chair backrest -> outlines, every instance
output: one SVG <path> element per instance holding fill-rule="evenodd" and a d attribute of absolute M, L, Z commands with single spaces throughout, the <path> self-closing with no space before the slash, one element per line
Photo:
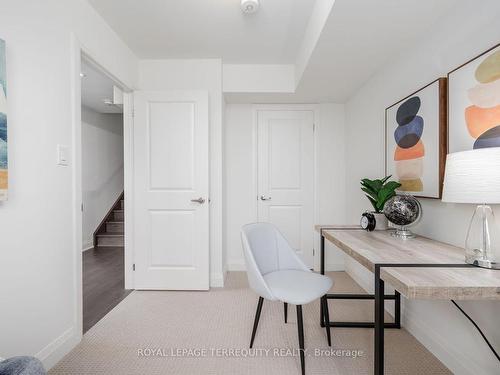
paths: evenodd
<path fill-rule="evenodd" d="M 275 299 L 264 280 L 263 276 L 268 273 L 279 270 L 296 269 L 306 271 L 310 271 L 304 263 L 300 259 L 292 248 L 275 226 L 269 223 L 252 223 L 242 227 L 241 234 L 248 278 L 250 286 L 254 291 L 263 297 L 271 300 Z"/>

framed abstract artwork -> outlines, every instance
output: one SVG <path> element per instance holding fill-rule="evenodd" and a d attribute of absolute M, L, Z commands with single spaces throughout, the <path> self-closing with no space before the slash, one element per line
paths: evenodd
<path fill-rule="evenodd" d="M 439 78 L 403 99 L 385 109 L 385 173 L 402 184 L 398 190 L 422 198 L 441 198 L 447 147 L 446 122 L 446 78 Z"/>
<path fill-rule="evenodd" d="M 448 93 L 449 97 L 448 116 L 449 148 L 450 153 L 468 150 L 491 147 L 500 147 L 500 44 L 499 44 L 448 73 Z"/>
<path fill-rule="evenodd" d="M 7 138 L 7 105 L 6 98 L 7 94 L 6 81 L 6 66 L 5 43 L 1 38 L 0 41 L 0 201 L 7 200 L 8 176 L 8 161 Z"/>

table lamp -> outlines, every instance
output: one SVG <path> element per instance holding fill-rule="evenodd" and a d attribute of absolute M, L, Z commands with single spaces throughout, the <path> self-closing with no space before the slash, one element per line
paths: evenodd
<path fill-rule="evenodd" d="M 465 261 L 470 264 L 486 268 L 500 269 L 500 227 L 489 204 L 500 204 L 500 147 L 493 147 L 453 153 L 447 155 L 442 202 L 471 203 L 478 205 L 472 217 L 468 230 L 465 247 Z"/>

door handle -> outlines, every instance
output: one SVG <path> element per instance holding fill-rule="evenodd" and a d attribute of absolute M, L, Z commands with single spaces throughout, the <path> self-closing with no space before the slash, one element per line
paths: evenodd
<path fill-rule="evenodd" d="M 191 199 L 191 202 L 196 203 L 202 204 L 205 203 L 205 199 L 201 197 L 197 199 Z"/>
<path fill-rule="evenodd" d="M 260 200 L 264 201 L 268 200 L 271 200 L 271 197 L 266 197 L 262 195 L 260 196 Z"/>

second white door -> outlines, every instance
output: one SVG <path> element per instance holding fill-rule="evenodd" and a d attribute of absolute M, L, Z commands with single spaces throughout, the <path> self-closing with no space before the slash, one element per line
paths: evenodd
<path fill-rule="evenodd" d="M 314 212 L 314 111 L 298 110 L 267 110 L 258 112 L 258 222 L 269 222 L 275 224 L 303 260 L 309 267 L 313 268 Z"/>

